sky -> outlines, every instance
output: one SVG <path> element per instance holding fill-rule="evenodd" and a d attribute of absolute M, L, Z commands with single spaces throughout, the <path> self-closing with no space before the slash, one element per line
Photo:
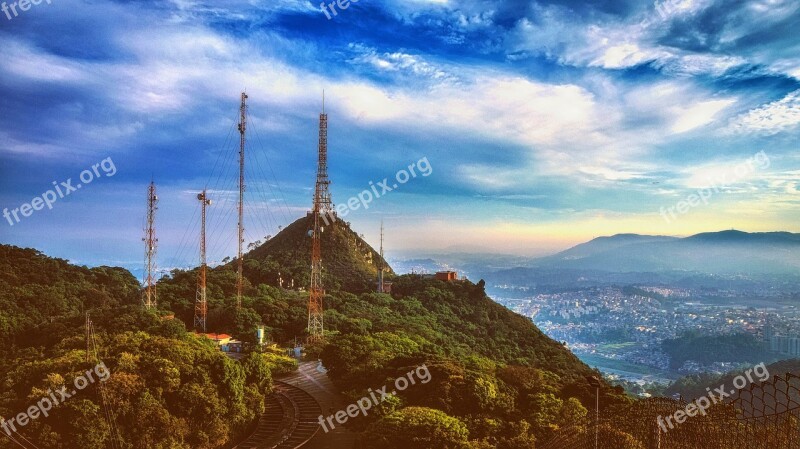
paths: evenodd
<path fill-rule="evenodd" d="M 0 242 L 29 247 L 82 264 L 141 266 L 148 183 L 155 182 L 159 198 L 156 224 L 160 268 L 197 264 L 200 190 L 209 189 L 209 259 L 213 264 L 236 253 L 237 127 L 241 92 L 248 94 L 245 223 L 247 245 L 273 235 L 310 209 L 316 169 L 318 124 L 324 94 L 329 126 L 329 169 L 333 202 L 347 208 L 346 220 L 375 247 L 384 221 L 387 251 L 484 251 L 535 256 L 548 254 L 599 236 L 621 233 L 683 235 L 728 229 L 800 232 L 800 3 L 795 0 L 733 1 L 690 0 L 632 1 L 361 0 L 323 11 L 319 4 L 298 0 L 153 1 L 43 0 L 26 8 L 7 0 L 0 15 L 0 208 L 9 210 L 0 223 Z M 365 191 L 378 192 L 364 209 L 357 196 Z M 404 183 L 395 182 L 397 173 L 417 167 Z M 381 182 L 392 191 L 371 190 Z"/>

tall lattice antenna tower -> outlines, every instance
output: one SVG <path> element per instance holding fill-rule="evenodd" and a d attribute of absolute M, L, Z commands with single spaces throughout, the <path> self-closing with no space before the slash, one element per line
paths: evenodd
<path fill-rule="evenodd" d="M 155 260 L 158 240 L 155 233 L 155 214 L 157 209 L 158 199 L 154 182 L 152 180 L 148 189 L 148 204 L 147 221 L 144 239 L 146 252 L 145 255 L 145 270 L 144 285 L 145 287 L 143 301 L 146 309 L 150 309 L 155 308 L 157 304 L 156 277 L 156 262 Z"/>
<path fill-rule="evenodd" d="M 378 262 L 378 270 L 379 268 L 378 277 L 378 286 L 377 293 L 384 293 L 384 252 L 383 246 L 384 236 L 384 229 L 383 220 L 381 220 L 380 243 L 380 258 Z"/>
<path fill-rule="evenodd" d="M 208 198 L 205 189 L 203 192 L 197 195 L 197 199 L 201 202 L 201 226 L 200 249 L 200 270 L 198 278 L 198 286 L 196 296 L 194 323 L 194 327 L 205 333 L 207 332 L 207 310 L 206 283 L 207 262 L 206 255 L 206 208 L 213 203 Z"/>
<path fill-rule="evenodd" d="M 320 223 L 321 215 L 333 216 L 327 169 L 327 115 L 324 109 L 324 92 L 323 94 L 323 106 L 319 118 L 318 166 L 313 207 L 313 228 L 311 232 L 312 244 L 312 267 L 310 291 L 308 310 L 308 323 L 309 341 L 313 342 L 321 340 L 324 334 L 323 305 L 323 299 L 325 292 L 322 285 L 321 235 L 324 230 Z"/>
<path fill-rule="evenodd" d="M 318 157 L 318 167 L 315 194 L 315 204 L 318 214 L 329 215 L 333 214 L 331 196 L 329 189 L 330 182 L 327 171 L 327 141 L 328 117 L 324 108 L 324 91 L 323 93 L 322 111 L 319 117 L 319 134 Z"/>
<path fill-rule="evenodd" d="M 238 216 L 238 233 L 237 286 L 237 310 L 241 308 L 243 283 L 243 254 L 244 232 L 243 216 L 245 183 L 244 185 L 244 164 L 246 136 L 246 124 L 247 106 L 246 101 L 248 97 L 243 91 L 241 95 L 240 116 L 240 122 L 238 126 L 240 134 L 239 169 L 239 193 Z"/>

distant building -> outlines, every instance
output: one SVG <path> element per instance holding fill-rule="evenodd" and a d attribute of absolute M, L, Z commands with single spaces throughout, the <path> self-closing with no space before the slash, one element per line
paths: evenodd
<path fill-rule="evenodd" d="M 454 281 L 458 279 L 457 274 L 457 272 L 453 271 L 443 271 L 441 272 L 437 272 L 434 277 L 437 281 L 438 280 L 449 282 Z"/>
<path fill-rule="evenodd" d="M 241 341 L 233 339 L 230 335 L 226 334 L 206 333 L 197 333 L 194 335 L 203 336 L 209 339 L 215 343 L 219 348 L 223 352 L 241 352 L 243 348 L 243 345 Z"/>
<path fill-rule="evenodd" d="M 228 344 L 232 338 L 230 335 L 226 334 L 207 333 L 207 334 L 202 333 L 198 333 L 195 335 L 204 336 L 211 340 L 220 346 Z"/>
<path fill-rule="evenodd" d="M 770 349 L 775 352 L 793 356 L 800 356 L 800 338 L 796 337 L 773 335 L 770 339 Z"/>

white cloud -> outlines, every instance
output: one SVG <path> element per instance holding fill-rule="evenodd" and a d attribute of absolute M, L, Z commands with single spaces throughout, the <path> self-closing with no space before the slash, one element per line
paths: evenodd
<path fill-rule="evenodd" d="M 790 93 L 782 99 L 756 108 L 734 118 L 731 122 L 728 129 L 734 133 L 755 133 L 767 135 L 772 135 L 795 129 L 800 123 L 800 89 Z"/>
<path fill-rule="evenodd" d="M 5 72 L 4 78 L 14 82 L 79 82 L 87 78 L 87 64 L 73 61 L 63 57 L 42 52 L 23 41 L 11 38 L 6 40 L 3 44 L 4 57 L 0 59 L 0 71 Z"/>
<path fill-rule="evenodd" d="M 49 82 L 62 84 L 91 83 L 101 95 L 127 113 L 155 119 L 217 102 L 235 105 L 239 90 L 247 87 L 254 112 L 269 106 L 273 117 L 257 114 L 268 121 L 260 129 L 270 128 L 270 123 L 280 122 L 283 129 L 291 125 L 280 116 L 317 108 L 321 89 L 326 88 L 329 110 L 347 120 L 379 130 L 388 128 L 410 134 L 473 137 L 529 148 L 528 160 L 508 182 L 520 183 L 537 174 L 563 176 L 592 183 L 630 181 L 656 168 L 646 160 L 654 150 L 650 142 L 660 142 L 671 133 L 682 133 L 709 124 L 736 99 L 715 97 L 690 83 L 665 82 L 634 86 L 601 75 L 562 83 L 542 82 L 502 70 L 473 65 L 432 62 L 429 57 L 400 50 L 381 51 L 354 43 L 350 47 L 358 56 L 352 62 L 370 65 L 370 69 L 405 76 L 405 82 L 386 86 L 351 74 L 336 78 L 292 65 L 263 51 L 260 41 L 223 36 L 208 27 L 162 24 L 136 32 L 120 31 L 116 42 L 127 57 L 92 65 L 73 63 L 31 48 L 15 59 L 13 73 L 37 81 L 40 72 L 24 61 L 43 61 L 51 67 Z M 566 57 L 607 67 L 626 67 L 654 57 L 669 58 L 665 53 L 651 54 L 636 43 L 641 32 L 633 28 L 593 28 L 586 33 L 594 43 L 578 52 L 566 51 Z M 543 39 L 554 49 L 572 38 L 557 33 L 569 29 L 566 24 L 557 22 Z M 504 175 L 491 168 L 469 166 L 460 168 L 476 185 L 485 181 L 476 174 Z M 118 139 L 137 129 L 116 130 Z M 554 18 L 557 12 L 546 10 Z M 4 60 L 2 68 L 12 64 Z"/>
<path fill-rule="evenodd" d="M 376 49 L 356 43 L 351 43 L 347 46 L 358 54 L 351 62 L 357 64 L 366 64 L 379 71 L 388 72 L 399 72 L 412 75 L 418 79 L 425 79 L 437 82 L 455 82 L 457 77 L 441 68 L 430 63 L 420 56 L 397 51 L 393 52 L 384 52 L 379 54 Z"/>
<path fill-rule="evenodd" d="M 713 0 L 655 0 L 654 7 L 656 14 L 650 17 L 651 20 L 659 20 L 668 21 L 698 13 L 713 4 Z"/>
<path fill-rule="evenodd" d="M 736 102 L 736 99 L 725 99 L 721 100 L 710 100 L 697 102 L 679 112 L 679 116 L 672 126 L 672 131 L 676 133 L 683 133 L 708 124 L 712 122 L 719 113 Z"/>
<path fill-rule="evenodd" d="M 648 55 L 644 52 L 635 44 L 628 43 L 628 44 L 617 45 L 606 48 L 602 56 L 589 63 L 589 65 L 596 66 L 600 66 L 606 68 L 622 68 L 635 66 L 641 64 L 649 59 Z"/>
<path fill-rule="evenodd" d="M 712 4 L 710 0 L 666 0 L 657 4 L 663 5 L 664 19 L 652 7 L 639 15 L 624 20 L 607 18 L 589 23 L 576 23 L 573 12 L 557 6 L 536 8 L 536 23 L 528 18 L 521 19 L 509 34 L 507 46 L 510 59 L 519 59 L 526 54 L 544 55 L 562 64 L 580 67 L 599 67 L 612 70 L 625 69 L 648 63 L 672 76 L 719 75 L 732 68 L 747 63 L 747 59 L 737 55 L 691 52 L 659 43 L 659 38 L 665 33 L 673 19 L 698 13 Z"/>

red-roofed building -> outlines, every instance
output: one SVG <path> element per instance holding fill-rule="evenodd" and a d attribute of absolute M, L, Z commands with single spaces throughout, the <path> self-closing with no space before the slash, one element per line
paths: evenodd
<path fill-rule="evenodd" d="M 217 345 L 222 346 L 226 345 L 231 342 L 232 337 L 228 334 L 224 334 L 208 333 L 209 334 L 198 333 L 197 335 L 205 336 L 216 343 Z"/>
<path fill-rule="evenodd" d="M 435 273 L 435 279 L 450 282 L 448 281 L 453 281 L 457 280 L 457 272 L 453 271 L 444 271 L 440 272 Z"/>

